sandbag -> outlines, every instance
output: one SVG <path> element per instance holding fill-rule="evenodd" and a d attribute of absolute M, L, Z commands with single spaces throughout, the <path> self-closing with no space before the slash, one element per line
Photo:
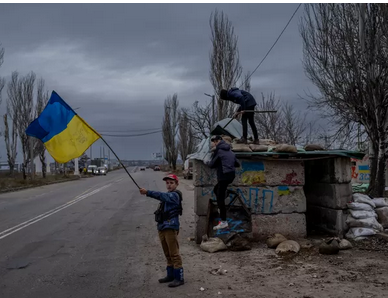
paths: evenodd
<path fill-rule="evenodd" d="M 359 193 L 354 193 L 353 196 L 353 200 L 354 202 L 367 204 L 373 207 L 373 209 L 377 207 L 376 206 L 372 199 L 367 195 Z"/>
<path fill-rule="evenodd" d="M 324 151 L 325 149 L 324 150 L 323 146 L 316 144 L 309 144 L 304 147 L 305 151 Z"/>
<path fill-rule="evenodd" d="M 210 238 L 206 241 L 203 240 L 200 246 L 201 249 L 207 252 L 212 253 L 219 251 L 226 250 L 227 250 L 227 246 L 224 243 L 220 238 Z"/>
<path fill-rule="evenodd" d="M 362 203 L 353 202 L 351 203 L 347 203 L 348 208 L 354 210 L 360 210 L 369 211 L 373 211 L 374 209 L 371 205 Z"/>
<path fill-rule="evenodd" d="M 385 228 L 388 228 L 388 207 L 383 207 L 375 209 L 376 213 L 377 214 L 379 223 Z"/>
<path fill-rule="evenodd" d="M 339 244 L 339 249 L 341 250 L 345 250 L 353 248 L 353 246 L 348 240 L 344 239 L 342 239 Z"/>
<path fill-rule="evenodd" d="M 369 228 L 373 229 L 377 231 L 382 231 L 384 230 L 382 225 L 379 223 L 375 217 L 368 218 L 362 219 L 356 219 L 351 216 L 348 216 L 346 223 L 350 228 L 356 228 L 358 227 Z"/>
<path fill-rule="evenodd" d="M 232 151 L 239 152 L 252 152 L 252 151 L 249 146 L 248 144 L 241 144 L 233 143 L 232 146 Z"/>
<path fill-rule="evenodd" d="M 250 144 L 249 146 L 252 151 L 255 152 L 267 152 L 268 150 L 268 146 L 264 145 L 262 145 Z"/>
<path fill-rule="evenodd" d="M 288 240 L 281 234 L 275 234 L 274 236 L 267 239 L 267 244 L 268 248 L 275 248 L 281 243 Z"/>
<path fill-rule="evenodd" d="M 267 146 L 274 145 L 278 144 L 273 140 L 269 139 L 259 139 L 259 145 L 265 145 Z"/>
<path fill-rule="evenodd" d="M 375 230 L 368 228 L 356 227 L 358 228 L 350 228 L 348 232 L 345 236 L 348 239 L 360 240 L 364 237 L 368 236 L 372 236 L 376 234 L 377 233 Z"/>
<path fill-rule="evenodd" d="M 349 212 L 352 217 L 356 219 L 362 219 L 374 217 L 375 217 L 377 220 L 378 216 L 375 211 L 369 211 L 359 210 L 355 210 L 349 209 Z"/>
<path fill-rule="evenodd" d="M 374 198 L 373 200 L 374 204 L 375 202 L 376 208 L 384 207 L 388 207 L 388 200 L 385 198 Z"/>
<path fill-rule="evenodd" d="M 295 146 L 286 144 L 279 144 L 278 146 L 277 144 L 273 150 L 275 152 L 292 153 L 297 153 L 297 148 Z"/>
<path fill-rule="evenodd" d="M 276 253 L 279 254 L 294 253 L 298 253 L 300 250 L 300 246 L 296 241 L 290 240 L 286 240 L 278 245 L 276 249 Z"/>
<path fill-rule="evenodd" d="M 221 136 L 224 141 L 228 144 L 230 145 L 232 142 L 232 138 L 231 137 L 226 135 L 223 135 Z"/>

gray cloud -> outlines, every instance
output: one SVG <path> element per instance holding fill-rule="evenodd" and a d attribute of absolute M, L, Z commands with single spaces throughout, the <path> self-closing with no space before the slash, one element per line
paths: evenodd
<path fill-rule="evenodd" d="M 134 131 L 161 127 L 163 102 L 167 96 L 177 92 L 181 106 L 190 106 L 196 99 L 203 103 L 209 100 L 203 93 L 212 93 L 212 87 L 209 81 L 209 64 L 210 40 L 209 17 L 214 8 L 224 11 L 232 22 L 239 37 L 240 59 L 245 72 L 253 70 L 268 50 L 296 8 L 296 4 L 100 4 L 0 4 L 0 42 L 7 52 L 0 74 L 8 78 L 14 69 L 23 74 L 32 71 L 44 78 L 48 89 L 57 91 L 72 107 L 80 107 L 77 113 L 98 130 Z M 298 29 L 298 20 L 302 13 L 300 9 L 284 35 L 259 69 L 252 77 L 252 93 L 258 97 L 263 93 L 275 92 L 283 101 L 288 101 L 302 109 L 307 106 L 299 100 L 298 94 L 303 94 L 305 89 L 314 89 L 302 71 L 302 44 Z M 132 138 L 107 138 L 119 155 L 126 159 L 147 159 L 162 146 L 161 134 L 147 136 Z M 100 143 L 95 143 L 93 154 L 98 156 Z M 0 141 L 0 154 L 4 158 L 4 143 Z M 5 111 L 3 102 L 0 112 Z"/>

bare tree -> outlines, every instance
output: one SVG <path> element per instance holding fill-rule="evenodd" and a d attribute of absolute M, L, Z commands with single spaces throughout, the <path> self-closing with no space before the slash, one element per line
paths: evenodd
<path fill-rule="evenodd" d="M 305 14 L 300 26 L 300 31 L 303 39 L 304 65 L 306 74 L 318 88 L 322 96 L 311 96 L 310 104 L 321 110 L 326 116 L 330 116 L 333 122 L 342 127 L 350 125 L 354 122 L 359 123 L 364 126 L 370 140 L 370 166 L 371 172 L 369 188 L 368 192 L 373 196 L 383 196 L 385 188 L 386 146 L 388 122 L 388 98 L 387 94 L 388 86 L 388 47 L 387 43 L 388 33 L 388 10 L 385 5 L 377 4 L 311 4 L 305 6 Z"/>
<path fill-rule="evenodd" d="M 168 96 L 164 104 L 164 117 L 162 125 L 162 132 L 165 150 L 165 157 L 168 162 L 170 167 L 174 170 L 176 170 L 176 165 L 178 157 L 178 146 L 176 138 L 178 132 L 179 114 L 178 108 L 179 104 L 178 98 L 176 93 L 172 97 Z"/>
<path fill-rule="evenodd" d="M 238 46 L 237 47 L 238 39 L 234 32 L 234 27 L 223 12 L 219 13 L 216 9 L 211 15 L 209 21 L 211 32 L 212 51 L 210 54 L 210 80 L 214 88 L 217 99 L 218 107 L 217 116 L 219 121 L 233 114 L 233 105 L 228 101 L 224 101 L 219 98 L 219 93 L 221 89 L 228 89 L 235 86 L 241 75 L 242 69 L 240 65 Z"/>
<path fill-rule="evenodd" d="M 211 103 L 204 107 L 199 105 L 197 100 L 190 109 L 186 109 L 182 111 L 187 117 L 190 122 L 193 131 L 194 139 L 198 142 L 203 139 L 208 137 L 212 128 L 212 112 L 210 107 Z"/>
<path fill-rule="evenodd" d="M 11 80 L 8 85 L 7 111 L 8 115 L 17 115 L 16 121 L 18 133 L 22 148 L 23 159 L 22 170 L 24 180 L 27 176 L 26 171 L 27 164 L 33 161 L 33 156 L 29 153 L 31 152 L 30 148 L 29 139 L 25 132 L 26 129 L 33 119 L 34 114 L 33 103 L 33 99 L 35 79 L 35 74 L 32 72 L 24 77 L 19 78 L 19 74 L 16 71 L 12 73 Z"/>
<path fill-rule="evenodd" d="M 275 100 L 275 93 L 270 93 L 267 97 L 262 94 L 262 100 L 257 103 L 258 110 L 265 111 L 271 110 L 274 111 L 279 111 L 276 113 L 261 113 L 255 114 L 255 120 L 258 125 L 258 130 L 259 138 L 267 139 L 271 139 L 279 143 L 283 143 L 284 126 L 284 122 L 282 110 L 282 105 L 279 99 Z"/>
<path fill-rule="evenodd" d="M 2 102 L 2 91 L 5 85 L 5 79 L 1 77 L 0 78 L 0 106 Z M 4 59 L 4 48 L 0 47 L 0 67 L 2 66 Z M 1 137 L 2 133 L 0 130 L 0 135 Z M 0 45 L 1 47 L 1 43 Z"/>
<path fill-rule="evenodd" d="M 242 89 L 248 92 L 250 92 L 251 88 L 251 74 L 249 70 L 245 75 L 242 82 L 241 81 L 241 85 L 240 83 Z"/>
<path fill-rule="evenodd" d="M 284 133 L 284 142 L 288 144 L 294 145 L 294 146 L 300 143 L 302 135 L 305 133 L 307 126 L 306 118 L 307 114 L 302 115 L 300 111 L 296 112 L 293 106 L 286 102 L 283 106 L 283 111 Z"/>
<path fill-rule="evenodd" d="M 34 118 L 36 118 L 41 114 L 45 107 L 49 99 L 49 94 L 45 89 L 45 82 L 42 78 L 38 81 L 37 88 L 37 97 L 35 109 L 35 114 Z M 34 155 L 38 155 L 41 163 L 42 165 L 42 174 L 43 178 L 46 178 L 47 168 L 46 157 L 45 155 L 46 149 L 42 141 L 40 140 L 35 140 Z"/>
<path fill-rule="evenodd" d="M 188 155 L 192 153 L 195 147 L 196 143 L 194 133 L 188 116 L 187 109 L 182 109 L 181 114 L 180 112 L 179 127 L 179 133 L 178 142 L 179 152 L 181 157 L 183 161 L 185 161 Z"/>
<path fill-rule="evenodd" d="M 17 116 L 13 114 L 12 121 L 12 125 L 11 138 L 10 135 L 10 131 L 9 127 L 7 114 L 6 113 L 3 117 L 5 129 L 4 130 L 4 135 L 6 147 L 7 155 L 7 160 L 10 170 L 10 176 L 12 176 L 14 171 L 16 161 L 17 151 L 17 126 L 16 122 Z"/>

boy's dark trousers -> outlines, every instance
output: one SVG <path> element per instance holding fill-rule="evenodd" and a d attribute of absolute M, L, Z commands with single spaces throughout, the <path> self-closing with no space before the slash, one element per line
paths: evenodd
<path fill-rule="evenodd" d="M 254 112 L 246 112 L 242 115 L 241 122 L 242 120 L 243 132 L 243 136 L 246 140 L 247 139 L 248 133 L 248 122 L 249 122 L 254 138 L 254 140 L 258 140 L 258 134 L 254 119 L 255 114 Z M 255 108 L 255 106 L 250 106 L 252 107 L 248 107 L 244 110 L 251 110 L 253 111 Z"/>

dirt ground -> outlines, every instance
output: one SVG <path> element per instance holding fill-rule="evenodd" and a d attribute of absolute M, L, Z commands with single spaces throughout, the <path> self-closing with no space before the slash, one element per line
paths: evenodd
<path fill-rule="evenodd" d="M 264 243 L 255 243 L 251 251 L 235 252 L 227 251 L 211 254 L 203 251 L 192 241 L 187 238 L 194 236 L 193 191 L 189 181 L 183 181 L 186 196 L 185 205 L 185 213 L 182 219 L 181 244 L 181 251 L 184 262 L 186 284 L 178 290 L 177 297 L 311 297 L 388 297 L 388 246 L 385 241 L 374 238 L 355 243 L 353 249 L 342 251 L 337 255 L 319 255 L 318 250 L 318 245 L 325 237 L 321 235 L 310 237 L 309 241 L 315 246 L 308 248 L 304 248 L 298 254 L 291 257 L 281 257 L 276 254 L 275 250 L 267 248 Z M 223 275 L 214 275 L 209 271 L 221 267 L 228 272 Z M 201 286 L 204 290 L 200 291 Z"/>

